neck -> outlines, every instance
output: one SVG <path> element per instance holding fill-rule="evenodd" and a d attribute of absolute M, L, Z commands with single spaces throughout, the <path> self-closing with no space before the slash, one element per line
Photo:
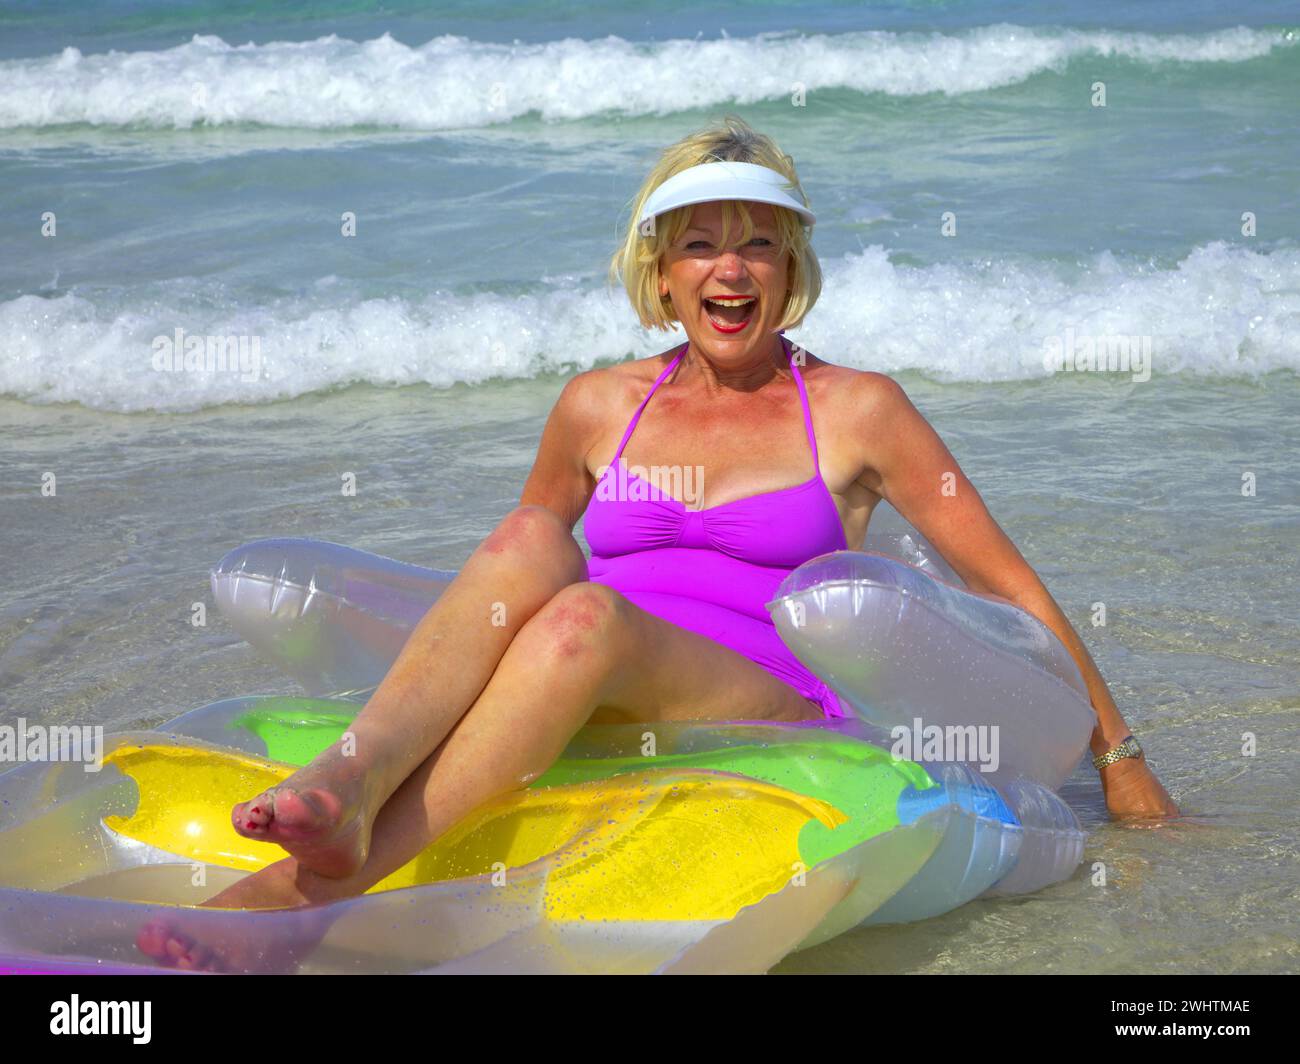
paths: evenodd
<path fill-rule="evenodd" d="M 692 341 L 682 356 L 682 367 L 701 376 L 707 391 L 727 390 L 741 392 L 754 392 L 776 377 L 785 375 L 787 369 L 786 358 L 780 334 L 774 334 L 767 349 L 748 357 L 742 362 L 720 362 L 701 352 Z"/>

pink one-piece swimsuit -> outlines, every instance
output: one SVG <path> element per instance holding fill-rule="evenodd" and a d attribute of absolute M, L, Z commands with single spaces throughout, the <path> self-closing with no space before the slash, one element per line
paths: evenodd
<path fill-rule="evenodd" d="M 805 385 L 790 352 L 789 340 L 780 336 L 798 390 L 816 475 L 802 484 L 694 511 L 653 483 L 629 473 L 621 455 L 650 397 L 682 360 L 687 344 L 654 382 L 629 423 L 610 466 L 601 475 L 584 516 L 584 532 L 591 551 L 589 580 L 614 588 L 641 609 L 733 649 L 820 706 L 826 719 L 845 716 L 836 694 L 797 660 L 781 639 L 766 608 L 784 578 L 799 565 L 820 554 L 848 548 L 837 507 L 820 474 L 817 448 Z"/>

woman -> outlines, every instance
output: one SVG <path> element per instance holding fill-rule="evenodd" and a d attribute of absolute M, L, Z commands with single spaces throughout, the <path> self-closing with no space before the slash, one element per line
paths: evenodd
<path fill-rule="evenodd" d="M 892 379 L 832 365 L 792 347 L 781 333 L 803 321 L 820 293 L 820 270 L 808 239 L 812 222 L 789 156 L 736 118 L 669 147 L 641 189 L 625 241 L 613 263 L 644 325 L 666 330 L 679 321 L 689 341 L 654 357 L 580 374 L 566 385 L 549 418 L 519 506 L 489 535 L 419 625 L 352 727 L 349 745 L 336 744 L 282 785 L 234 808 L 234 825 L 245 836 L 279 843 L 291 856 L 212 898 L 207 905 L 242 908 L 302 905 L 360 893 L 411 858 L 477 806 L 539 776 L 587 722 L 729 719 L 808 721 L 843 715 L 835 695 L 784 648 L 764 608 L 784 574 L 818 553 L 861 546 L 874 505 L 886 498 L 930 540 L 972 589 L 1009 598 L 1042 620 L 1071 651 L 1085 678 L 1098 716 L 1092 752 L 1110 756 L 1101 777 L 1109 809 L 1117 816 L 1174 815 L 1177 810 L 1141 755 L 1122 745 L 1129 730 L 1083 644 L 1034 572 L 992 518 L 942 442 Z M 142 949 L 186 968 L 219 966 L 212 951 L 159 924 L 141 934 Z M 570 531 L 583 514 L 593 557 L 589 566 Z"/>

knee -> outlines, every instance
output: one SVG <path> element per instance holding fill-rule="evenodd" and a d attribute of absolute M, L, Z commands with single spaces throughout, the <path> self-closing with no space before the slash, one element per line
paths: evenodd
<path fill-rule="evenodd" d="M 546 507 L 538 505 L 519 506 L 506 515 L 484 542 L 481 549 L 489 555 L 510 556 L 538 570 L 553 571 L 562 578 L 564 584 L 587 579 L 586 561 L 572 533 L 555 513 Z"/>
<path fill-rule="evenodd" d="M 550 664 L 567 669 L 578 667 L 609 668 L 616 664 L 626 642 L 629 604 L 621 594 L 601 584 L 582 582 L 567 586 L 554 595 L 530 622 L 540 643 L 539 652 Z"/>

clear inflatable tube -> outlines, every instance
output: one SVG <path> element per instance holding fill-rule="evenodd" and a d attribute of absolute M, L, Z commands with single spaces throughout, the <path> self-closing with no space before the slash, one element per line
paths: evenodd
<path fill-rule="evenodd" d="M 147 777 L 119 772 L 121 758 L 161 749 L 228 762 L 235 747 L 258 745 L 254 732 L 222 748 L 179 733 L 184 729 L 226 735 L 255 699 L 218 703 L 154 732 L 114 736 L 107 765 L 96 774 L 68 765 L 25 765 L 0 775 L 0 955 L 55 965 L 139 963 L 133 937 L 145 921 L 165 914 L 175 926 L 204 941 L 244 943 L 239 971 L 762 971 L 786 954 L 872 920 L 921 918 L 962 903 L 1018 866 L 1023 831 L 985 784 L 960 766 L 947 766 L 941 785 L 899 790 L 896 822 L 882 830 L 859 832 L 818 860 L 816 849 L 848 823 L 833 826 L 794 790 L 741 788 L 733 775 L 715 781 L 738 804 L 730 814 L 714 798 L 697 804 L 695 836 L 710 856 L 702 862 L 680 852 L 671 855 L 687 870 L 715 862 L 717 830 L 775 881 L 789 879 L 788 855 L 772 851 L 772 820 L 755 814 L 759 807 L 804 809 L 800 847 L 811 863 L 800 883 L 773 890 L 733 912 L 735 882 L 754 882 L 720 869 L 724 893 L 670 892 L 685 918 L 579 918 L 556 905 L 556 882 L 576 865 L 607 852 L 616 871 L 637 831 L 654 825 L 654 797 L 716 774 L 679 768 L 641 772 L 630 781 L 641 816 L 611 815 L 609 805 L 596 804 L 587 832 L 511 869 L 504 887 L 485 874 L 427 883 L 301 911 L 252 912 L 195 909 L 196 901 L 235 881 L 242 873 L 173 841 L 195 837 L 194 794 L 160 776 L 146 796 Z M 800 790 L 813 790 L 835 758 L 855 764 L 871 744 L 843 732 L 793 725 L 673 726 L 659 732 L 661 755 L 770 756 L 771 764 L 810 774 Z M 640 745 L 645 726 L 587 728 L 564 759 L 579 768 Z M 171 842 L 148 829 L 159 809 L 180 818 Z M 230 788 L 205 799 L 208 821 L 228 818 Z M 671 820 L 672 839 L 692 831 L 678 807 Z M 598 835 L 614 821 L 617 846 L 605 846 Z M 650 835 L 639 850 L 653 857 L 662 836 Z M 139 816 L 147 827 L 134 835 L 123 827 Z M 205 868 L 204 889 L 195 891 L 195 867 Z M 853 797 L 841 790 L 838 801 L 850 807 Z M 619 877 L 596 869 L 611 884 Z"/>
<path fill-rule="evenodd" d="M 1008 602 L 941 582 L 896 559 L 869 553 L 843 551 L 817 557 L 789 574 L 769 608 L 781 637 L 807 667 L 827 682 L 865 721 L 919 735 L 929 727 L 961 739 L 967 753 L 997 748 L 997 765 L 987 765 L 990 780 L 1001 785 L 1023 776 L 1057 789 L 1076 767 L 1096 722 L 1078 667 L 1055 635 L 1032 615 Z"/>
<path fill-rule="evenodd" d="M 201 777 L 135 770 L 125 753 L 94 774 L 69 765 L 24 765 L 0 774 L 0 965 L 56 970 L 158 971 L 133 946 L 140 925 L 159 914 L 203 941 L 232 944 L 230 971 L 763 972 L 784 955 L 861 925 L 918 920 L 950 910 L 978 896 L 1029 892 L 1068 877 L 1080 863 L 1085 836 L 1069 807 L 1052 791 L 1082 753 L 1091 714 L 1072 663 L 1047 631 L 1012 605 L 968 593 L 923 539 L 907 529 L 874 535 L 867 545 L 896 557 L 842 551 L 810 562 L 791 575 L 770 607 L 783 639 L 862 716 L 823 724 L 688 723 L 655 725 L 659 759 L 650 767 L 635 757 L 647 725 L 587 727 L 536 786 L 544 795 L 516 799 L 532 808 L 564 807 L 559 828 L 510 869 L 506 891 L 481 874 L 422 880 L 305 911 L 252 912 L 195 908 L 194 861 L 205 869 L 208 897 L 257 865 L 228 858 L 220 845 L 197 856 L 184 839 L 221 819 L 242 782 L 197 787 L 191 820 L 174 816 L 178 796 Z M 266 755 L 301 764 L 337 736 L 397 655 L 411 630 L 456 574 L 413 566 L 318 540 L 261 540 L 229 553 L 212 571 L 212 589 L 223 612 L 250 643 L 315 694 L 343 695 L 341 700 L 237 697 L 186 714 L 155 731 L 112 737 L 113 750 L 144 749 L 144 764 L 199 763 L 214 781 L 241 765 L 283 774 Z M 628 905 L 609 919 L 578 919 L 555 903 L 557 883 L 581 881 L 581 861 L 604 860 L 610 881 L 653 881 L 652 860 L 640 870 L 619 856 L 623 850 L 655 856 L 656 815 L 613 814 L 592 793 L 640 794 L 638 809 L 656 809 L 683 781 L 710 798 L 685 833 L 705 842 L 721 830 L 754 864 L 743 875 L 761 885 L 752 896 L 732 894 L 724 874 L 718 892 L 673 891 L 677 913 Z M 895 744 L 890 729 L 915 720 L 1010 729 L 996 772 L 968 759 L 881 758 Z M 789 824 L 789 809 L 825 810 L 793 822 L 803 874 L 785 886 L 789 853 L 773 847 L 760 808 Z M 973 669 L 965 686 L 952 678 Z"/>
<path fill-rule="evenodd" d="M 243 638 L 312 694 L 338 694 L 372 689 L 382 679 L 416 625 L 457 573 L 428 569 L 327 542 L 305 539 L 267 539 L 253 542 L 226 554 L 210 572 L 212 592 L 219 608 Z"/>

